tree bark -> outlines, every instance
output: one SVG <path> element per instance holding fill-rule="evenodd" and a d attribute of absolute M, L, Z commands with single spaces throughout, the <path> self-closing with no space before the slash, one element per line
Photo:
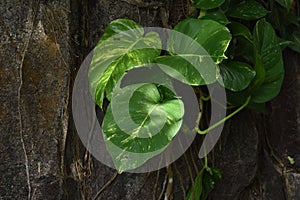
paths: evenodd
<path fill-rule="evenodd" d="M 0 3 L 1 54 L 0 58 L 1 82 L 0 96 L 1 100 L 0 115 L 1 123 L 0 127 L 1 137 L 0 141 L 1 151 L 0 155 L 1 163 L 0 168 L 1 172 L 0 189 L 1 199 L 44 199 L 61 199 L 63 194 L 64 149 L 69 115 L 68 111 L 70 70 L 69 33 L 68 29 L 69 25 L 68 16 L 69 8 L 68 1 L 52 1 L 47 3 L 39 1 L 25 1 L 5 0 Z"/>

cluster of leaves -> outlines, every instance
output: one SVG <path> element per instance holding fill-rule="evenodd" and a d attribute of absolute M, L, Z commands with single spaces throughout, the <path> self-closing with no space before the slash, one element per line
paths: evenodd
<path fill-rule="evenodd" d="M 267 1 L 266 0 L 265 5 L 270 12 L 268 13 L 266 17 L 268 21 L 272 24 L 275 29 L 280 37 L 281 46 L 284 48 L 286 46 L 299 53 L 300 53 L 300 20 L 299 18 L 300 14 L 299 1 L 295 0 L 276 0 L 275 2 L 273 1 Z"/>
<path fill-rule="evenodd" d="M 156 81 L 153 79 L 147 83 L 146 77 L 140 82 L 132 83 L 123 87 L 121 81 L 126 79 L 127 71 L 134 68 L 143 66 L 147 64 L 154 63 L 154 59 L 161 54 L 162 45 L 158 33 L 154 32 L 145 33 L 144 29 L 138 24 L 131 20 L 123 19 L 117 19 L 109 24 L 94 50 L 93 58 L 90 66 L 89 73 L 90 90 L 93 97 L 98 106 L 102 108 L 104 97 L 110 101 L 102 125 L 103 134 L 106 144 L 108 150 L 111 155 L 115 165 L 119 172 L 137 168 L 143 164 L 149 159 L 163 151 L 173 139 L 181 126 L 184 110 L 182 101 L 177 97 L 169 83 L 167 75 L 162 75 L 156 74 Z M 160 85 L 160 80 L 168 80 L 162 82 Z"/>
<path fill-rule="evenodd" d="M 232 0 L 193 0 L 192 3 L 200 12 L 197 22 L 205 20 L 213 20 L 227 27 L 231 34 L 232 38 L 228 47 L 224 53 L 227 58 L 219 63 L 220 74 L 227 91 L 227 96 L 229 103 L 236 105 L 240 105 L 250 97 L 250 102 L 247 106 L 251 108 L 260 109 L 264 109 L 264 104 L 272 99 L 279 93 L 284 76 L 284 70 L 282 56 L 282 50 L 287 46 L 295 51 L 300 52 L 300 19 L 293 12 L 293 7 L 296 1 L 290 0 L 250 1 Z M 196 178 L 195 183 L 188 193 L 187 199 L 194 199 L 205 200 L 209 192 L 213 189 L 214 185 L 221 177 L 218 169 L 207 167 L 207 162 Z M 178 24 L 186 23 L 196 19 L 192 18 Z M 204 181 L 205 174 L 209 179 Z M 207 168 L 209 173 L 205 172 Z"/>
<path fill-rule="evenodd" d="M 228 104 L 245 107 L 246 101 L 248 108 L 263 109 L 266 102 L 270 101 L 279 93 L 284 76 L 282 49 L 287 46 L 300 53 L 300 41 L 299 20 L 292 12 L 293 0 L 273 0 L 267 1 L 243 0 L 194 0 L 189 3 L 196 8 L 199 13 L 197 18 L 189 16 L 174 27 L 175 31 L 185 34 L 202 46 L 213 61 L 213 64 L 208 64 L 204 54 L 198 54 L 193 51 L 190 43 L 181 42 L 176 34 L 171 32 L 167 42 L 167 54 L 161 54 L 162 44 L 158 32 L 145 32 L 143 28 L 132 20 L 122 19 L 115 20 L 109 24 L 94 50 L 94 54 L 89 72 L 90 89 L 93 97 L 98 106 L 102 109 L 104 97 L 110 101 L 102 125 L 104 137 L 117 169 L 121 171 L 133 169 L 143 164 L 152 157 L 162 152 L 175 136 L 181 126 L 184 113 L 184 106 L 171 87 L 158 81 L 146 84 L 135 84 L 121 88 L 120 80 L 125 77 L 128 70 L 147 64 L 156 63 L 169 67 L 162 69 L 167 75 L 192 86 L 200 86 L 218 82 L 227 89 Z M 209 192 L 221 176 L 217 169 L 205 166 L 196 178 L 195 184 L 188 195 L 187 199 L 206 199 Z M 194 66 L 205 66 L 215 68 L 215 76 L 206 78 Z M 118 106 L 123 105 L 129 109 L 120 109 L 114 112 L 112 104 L 118 98 Z M 125 152 L 139 153 L 135 158 Z M 155 116 L 164 116 L 162 120 L 156 120 Z M 152 152 L 143 158 L 140 154 Z M 131 96 L 129 101 L 121 96 Z M 158 133 L 153 134 L 150 130 L 157 130 Z M 195 62 L 190 62 L 191 57 Z M 163 80 L 169 80 L 166 76 Z M 115 117 L 116 112 L 119 117 Z M 134 124 L 129 123 L 133 120 Z"/>
<path fill-rule="evenodd" d="M 289 10 L 292 1 L 273 1 L 261 2 L 252 0 L 246 1 L 234 0 L 204 1 L 201 0 L 193 2 L 194 6 L 200 10 L 199 21 L 208 19 L 216 21 L 228 28 L 232 36 L 229 46 L 226 50 L 225 55 L 228 59 L 223 60 L 219 65 L 221 75 L 223 79 L 224 85 L 228 90 L 227 96 L 230 104 L 237 105 L 241 105 L 251 95 L 251 99 L 248 107 L 260 109 L 264 109 L 264 103 L 269 101 L 279 93 L 284 75 L 283 63 L 281 53 L 281 45 L 287 44 L 286 39 L 280 38 L 276 35 L 276 31 L 271 23 L 269 19 L 274 15 L 274 11 L 269 9 L 271 6 L 285 10 L 286 15 L 293 16 Z M 297 46 L 296 42 L 290 44 L 290 47 Z M 299 25 L 299 21 L 295 21 L 294 26 Z"/>

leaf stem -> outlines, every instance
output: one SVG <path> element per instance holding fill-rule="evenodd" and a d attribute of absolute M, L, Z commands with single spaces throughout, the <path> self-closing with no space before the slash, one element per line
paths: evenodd
<path fill-rule="evenodd" d="M 186 7 L 187 5 L 186 11 L 187 9 L 185 17 L 187 16 L 188 13 L 189 15 L 190 9 L 190 0 L 187 0 L 187 4 Z"/>
<path fill-rule="evenodd" d="M 199 14 L 198 19 L 199 19 L 205 16 L 206 14 L 206 10 L 201 9 Z"/>
<path fill-rule="evenodd" d="M 205 155 L 204 160 L 204 164 L 203 168 L 206 168 L 204 169 L 208 168 L 208 155 L 206 153 L 206 148 L 204 145 L 204 151 Z"/>
<path fill-rule="evenodd" d="M 200 96 L 201 100 L 205 101 L 209 101 L 211 97 L 210 96 L 210 95 L 206 96 L 202 96 L 201 97 Z"/>
<path fill-rule="evenodd" d="M 223 123 L 227 120 L 231 118 L 243 109 L 249 104 L 251 97 L 250 95 L 242 106 L 241 106 L 236 110 L 229 115 L 224 118 L 208 128 L 204 130 L 201 130 L 198 126 L 197 131 L 200 135 L 206 134 L 210 131 Z M 199 122 L 201 118 L 201 114 L 199 114 Z"/>

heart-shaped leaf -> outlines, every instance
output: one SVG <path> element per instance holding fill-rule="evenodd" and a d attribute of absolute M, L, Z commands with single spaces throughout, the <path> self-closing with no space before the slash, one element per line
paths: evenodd
<path fill-rule="evenodd" d="M 229 44 L 231 39 L 231 35 L 228 29 L 223 25 L 213 20 L 199 19 L 185 19 L 175 26 L 174 30 L 182 33 L 190 37 L 200 44 L 207 52 L 213 60 L 217 63 L 221 62 L 224 59 L 226 59 L 225 52 Z M 168 41 L 168 50 L 172 52 L 183 52 L 183 54 L 187 54 L 187 52 L 194 51 L 195 53 L 195 49 L 191 49 L 191 43 L 185 41 L 181 41 L 181 38 L 177 38 L 176 34 L 174 38 L 171 33 L 170 39 Z"/>
<path fill-rule="evenodd" d="M 231 39 L 231 36 L 228 29 L 224 26 L 212 20 L 186 19 L 178 24 L 170 34 L 167 45 L 167 49 L 171 56 L 164 56 L 156 58 L 156 62 L 165 66 L 160 66 L 163 71 L 172 77 L 190 85 L 203 85 L 212 83 L 216 81 L 216 66 L 214 62 L 221 62 L 225 57 L 224 53 L 228 46 Z"/>
<path fill-rule="evenodd" d="M 165 86 L 146 83 L 148 84 L 136 84 L 127 86 L 123 88 L 116 87 L 113 93 L 112 101 L 109 106 L 103 121 L 103 132 L 105 141 L 109 152 L 112 156 L 115 166 L 120 172 L 136 168 L 140 166 L 149 159 L 163 151 L 173 139 L 179 130 L 181 126 L 184 113 L 184 107 L 183 103 L 170 89 Z"/>
<path fill-rule="evenodd" d="M 159 55 L 161 51 L 161 41 L 159 35 L 154 32 L 149 32 L 144 35 L 144 29 L 134 22 L 126 19 L 119 19 L 110 23 L 106 29 L 104 34 L 98 43 L 94 50 L 94 53 L 90 67 L 88 77 L 89 75 L 90 88 L 91 94 L 98 106 L 102 107 L 103 100 L 106 96 L 110 101 L 111 97 L 111 93 L 117 81 L 124 75 L 125 71 L 135 67 L 141 66 L 147 63 L 151 63 L 155 57 Z"/>
<path fill-rule="evenodd" d="M 228 11 L 227 14 L 228 16 L 241 19 L 248 20 L 253 20 L 258 19 L 265 16 L 268 12 L 261 4 L 253 0 L 248 0 L 240 3 L 233 8 Z"/>
<path fill-rule="evenodd" d="M 222 5 L 225 1 L 226 0 L 193 0 L 194 4 L 195 2 L 195 7 L 198 8 L 206 10 L 216 8 Z"/>
<path fill-rule="evenodd" d="M 272 25 L 264 20 L 257 21 L 254 31 L 255 55 L 255 64 L 256 76 L 259 77 L 254 80 L 257 83 L 253 85 L 252 96 L 252 101 L 258 103 L 263 103 L 268 101 L 277 96 L 280 90 L 282 83 L 284 75 L 284 70 L 281 49 L 276 35 Z"/>
<path fill-rule="evenodd" d="M 219 79 L 219 82 L 228 89 L 232 91 L 241 91 L 248 87 L 252 80 L 255 76 L 255 71 L 247 64 L 242 62 L 238 62 L 230 61 L 232 62 L 227 62 L 220 64 L 220 75 L 222 78 L 222 80 Z"/>
<path fill-rule="evenodd" d="M 174 78 L 185 83 L 196 86 L 199 85 L 203 85 L 212 83 L 216 81 L 217 74 L 215 62 L 219 62 L 225 58 L 224 52 L 225 52 L 231 39 L 231 36 L 228 29 L 224 26 L 213 20 L 195 19 L 188 19 L 179 23 L 170 34 L 167 45 L 167 49 L 171 56 L 163 56 L 156 58 L 156 62 L 159 63 L 162 70 L 169 75 Z"/>

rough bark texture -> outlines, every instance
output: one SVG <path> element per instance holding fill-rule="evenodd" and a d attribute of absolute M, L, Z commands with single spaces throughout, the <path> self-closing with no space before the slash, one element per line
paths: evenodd
<path fill-rule="evenodd" d="M 0 91 L 1 105 L 0 109 L 1 121 L 0 129 L 1 135 L 0 171 L 1 171 L 0 189 L 1 199 L 25 199 L 26 197 L 34 199 L 61 199 L 63 192 L 63 162 L 65 139 L 67 132 L 68 113 L 67 109 L 69 94 L 69 53 L 68 42 L 69 38 L 68 23 L 68 1 L 53 1 L 46 3 L 35 1 L 1 1 L 0 6 L 1 53 L 0 60 L 1 87 Z"/>
<path fill-rule="evenodd" d="M 171 187 L 166 181 L 172 174 L 173 178 L 172 191 L 168 199 L 184 199 L 186 194 L 202 164 L 196 156 L 202 139 L 198 137 L 186 154 L 168 168 L 146 174 L 125 174 L 115 176 L 115 171 L 103 165 L 91 156 L 82 145 L 74 127 L 69 104 L 73 80 L 80 65 L 84 58 L 94 46 L 109 22 L 118 18 L 127 18 L 135 20 L 144 26 L 174 26 L 184 15 L 184 2 L 180 0 L 164 1 L 152 6 L 134 1 L 92 0 L 88 1 L 76 0 L 31 1 L 19 0 L 1 0 L 0 5 L 0 149 L 0 199 L 92 199 L 105 186 L 98 199 L 164 199 Z M 286 75 L 282 92 L 275 100 L 271 102 L 265 115 L 244 111 L 226 124 L 221 139 L 210 157 L 212 164 L 219 168 L 224 176 L 210 195 L 209 199 L 249 199 L 296 200 L 300 199 L 300 115 L 299 94 L 300 80 L 299 75 L 300 55 L 290 51 L 284 52 Z M 295 164 L 289 163 L 288 156 L 294 158 Z"/>
<path fill-rule="evenodd" d="M 215 147 L 215 161 L 217 168 L 219 168 L 223 174 L 222 179 L 218 185 L 211 194 L 212 199 L 219 199 L 221 196 L 223 200 L 228 200 L 237 199 L 242 191 L 246 189 L 253 180 L 257 171 L 258 149 L 259 142 L 258 135 L 259 134 L 255 124 L 254 116 L 249 112 L 244 112 L 239 114 L 236 118 L 226 124 L 225 128 L 223 131 L 219 147 Z M 246 123 L 241 123 L 241 121 L 248 122 Z"/>

